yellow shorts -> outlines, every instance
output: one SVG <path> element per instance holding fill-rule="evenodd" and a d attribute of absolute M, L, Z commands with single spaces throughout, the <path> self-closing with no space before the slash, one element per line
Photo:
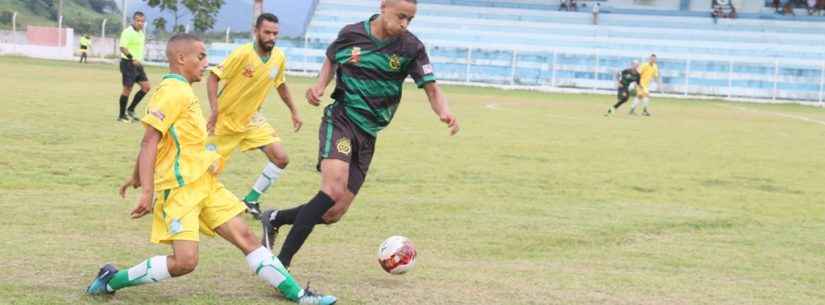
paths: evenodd
<path fill-rule="evenodd" d="M 246 208 L 244 204 L 221 184 L 216 176 L 206 172 L 202 177 L 195 181 L 182 187 L 156 192 L 153 214 L 153 223 L 151 235 L 151 243 L 170 243 L 174 240 L 180 240 L 199 241 L 199 231 L 209 236 L 215 236 L 214 229 L 225 223 L 234 217 L 244 212 Z"/>
<path fill-rule="evenodd" d="M 251 127 L 244 132 L 227 134 L 211 135 L 207 141 L 207 148 L 218 152 L 222 157 L 216 169 L 215 173 L 221 173 L 225 167 L 232 153 L 238 148 L 243 152 L 255 149 L 275 143 L 282 142 L 276 130 L 267 123 L 264 123 L 258 126 Z"/>
<path fill-rule="evenodd" d="M 645 97 L 649 96 L 648 86 L 640 85 L 636 87 L 636 93 L 637 97 Z"/>

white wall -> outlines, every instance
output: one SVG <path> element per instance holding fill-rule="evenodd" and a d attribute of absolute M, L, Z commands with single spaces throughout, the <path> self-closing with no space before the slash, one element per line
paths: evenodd
<path fill-rule="evenodd" d="M 679 10 L 680 6 L 680 0 L 607 0 L 607 6 L 617 8 L 640 9 L 670 10 Z"/>
<path fill-rule="evenodd" d="M 19 38 L 21 35 L 25 39 L 25 33 L 18 32 L 18 39 L 17 38 L 18 43 L 5 42 L 0 42 L 0 55 L 16 55 L 49 59 L 73 59 L 74 50 L 78 48 L 75 44 L 73 29 L 66 29 L 67 36 L 65 39 L 66 45 L 61 47 L 55 46 L 44 46 L 23 44 L 19 43 L 26 40 Z"/>

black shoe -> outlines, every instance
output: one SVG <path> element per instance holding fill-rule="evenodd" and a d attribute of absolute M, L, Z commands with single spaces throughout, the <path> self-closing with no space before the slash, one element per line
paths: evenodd
<path fill-rule="evenodd" d="M 102 267 L 99 272 L 97 276 L 89 286 L 86 290 L 86 293 L 90 295 L 95 295 L 112 294 L 115 292 L 107 290 L 107 286 L 110 280 L 117 274 L 118 270 L 112 264 L 107 264 Z"/>
<path fill-rule="evenodd" d="M 259 202 L 248 202 L 244 200 L 245 201 L 243 201 L 247 208 L 247 212 L 249 212 L 255 219 L 259 219 L 261 214 Z"/>
<path fill-rule="evenodd" d="M 649 111 L 645 111 L 641 114 L 644 116 L 651 116 L 651 113 L 647 112 Z"/>
<path fill-rule="evenodd" d="M 261 215 L 260 219 L 262 226 L 262 238 L 261 242 L 264 247 L 271 250 L 277 236 L 279 229 L 279 227 L 272 225 L 272 223 L 278 212 L 277 208 L 264 211 Z"/>
<path fill-rule="evenodd" d="M 134 110 L 130 110 L 128 111 L 127 112 L 127 116 L 132 120 L 130 121 L 136 122 L 140 121 L 140 118 L 135 114 Z"/>
<path fill-rule="evenodd" d="M 126 116 L 119 116 L 117 120 L 118 122 L 125 123 L 130 123 L 129 117 L 128 119 Z"/>

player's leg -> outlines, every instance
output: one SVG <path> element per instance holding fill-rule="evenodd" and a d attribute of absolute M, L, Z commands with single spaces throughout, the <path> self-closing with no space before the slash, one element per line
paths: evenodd
<path fill-rule="evenodd" d="M 136 80 L 141 87 L 141 90 L 133 97 L 132 101 L 127 110 L 127 115 L 134 121 L 139 121 L 139 117 L 135 114 L 135 110 L 137 106 L 151 89 L 150 84 L 144 70 L 142 66 L 138 66 L 136 69 L 137 73 Z"/>
<path fill-rule="evenodd" d="M 259 150 L 263 151 L 267 158 L 267 163 L 259 176 L 256 180 L 248 194 L 244 197 L 243 201 L 246 205 L 249 212 L 257 219 L 260 217 L 260 197 L 282 174 L 288 162 L 287 154 L 275 129 L 270 126 L 262 115 L 256 114 L 252 119 L 251 124 L 258 125 L 243 134 L 239 146 L 242 151 Z"/>
<path fill-rule="evenodd" d="M 312 199 L 296 211 L 293 219 L 286 213 L 279 219 L 274 219 L 274 223 L 280 220 L 286 223 L 292 220 L 292 226 L 285 239 L 278 257 L 285 266 L 290 266 L 292 260 L 312 231 L 316 224 L 324 223 L 323 218 L 324 214 L 334 206 L 348 207 L 354 198 L 354 194 L 347 189 L 350 164 L 346 161 L 335 159 L 323 159 L 320 166 L 322 179 L 321 189 Z"/>
<path fill-rule="evenodd" d="M 155 256 L 147 259 L 130 268 L 122 270 L 117 270 L 113 265 L 107 265 L 102 268 L 94 282 L 87 289 L 87 293 L 95 295 L 98 294 L 111 294 L 118 290 L 129 287 L 159 282 L 174 277 L 182 276 L 192 272 L 196 268 L 198 261 L 198 242 L 185 240 L 172 241 L 173 255 L 167 256 Z"/>
<path fill-rule="evenodd" d="M 240 216 L 245 208 L 236 197 L 217 181 L 216 177 L 210 175 L 212 191 L 201 214 L 201 221 L 212 230 L 238 248 L 245 255 L 248 265 L 253 272 L 266 282 L 277 289 L 284 296 L 288 299 L 303 304 L 334 304 L 336 300 L 333 296 L 317 295 L 307 290 L 302 289 L 277 258 L 273 256 L 270 250 L 260 245 L 258 239 L 254 236 L 249 227 Z"/>
<path fill-rule="evenodd" d="M 643 97 L 642 102 L 643 111 L 642 114 L 646 116 L 650 116 L 651 115 L 649 111 L 648 111 L 650 99 L 649 98 L 649 94 Z"/>
<path fill-rule="evenodd" d="M 201 210 L 199 203 L 208 197 L 208 186 L 202 178 L 181 188 L 157 192 L 152 215 L 153 219 L 151 238 L 151 242 L 171 244 L 173 249 L 173 256 L 154 256 L 128 269 L 118 271 L 113 265 L 105 265 L 87 290 L 88 294 L 99 294 L 112 293 L 118 289 L 161 281 L 176 276 L 181 276 L 193 271 L 198 264 L 199 217 Z"/>
<path fill-rule="evenodd" d="M 628 88 L 620 87 L 617 91 L 617 103 L 610 107 L 607 114 L 609 115 L 614 113 L 619 107 L 627 101 L 629 97 L 629 93 L 627 89 Z"/>
<path fill-rule="evenodd" d="M 120 69 L 122 76 L 122 90 L 121 94 L 119 98 L 119 110 L 118 121 L 125 122 L 130 122 L 126 115 L 126 108 L 128 101 L 129 97 L 131 94 L 132 88 L 135 82 L 134 78 L 135 78 L 134 72 L 131 63 L 122 59 L 120 62 Z"/>
<path fill-rule="evenodd" d="M 637 89 L 637 94 L 634 98 L 631 105 L 631 110 L 630 108 L 629 114 L 633 115 L 637 114 L 635 112 L 636 109 L 639 104 L 640 99 L 641 99 L 645 96 L 646 92 L 646 88 L 644 87 L 639 86 Z"/>

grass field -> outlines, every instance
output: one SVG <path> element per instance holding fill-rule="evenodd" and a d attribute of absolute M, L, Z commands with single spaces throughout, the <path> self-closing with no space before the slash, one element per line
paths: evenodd
<path fill-rule="evenodd" d="M 609 119 L 602 116 L 614 96 L 552 94 L 445 86 L 445 91 L 464 129 L 454 138 L 431 112 L 422 92 L 407 85 L 405 98 L 392 125 L 381 134 L 368 180 L 349 213 L 338 225 L 318 227 L 293 262 L 292 272 L 301 282 L 337 296 L 346 304 L 825 304 L 825 157 L 825 110 L 813 107 L 653 99 L 653 118 L 631 117 L 623 113 Z M 103 262 L 126 268 L 150 256 L 168 253 L 167 247 L 148 244 L 150 217 L 134 221 L 127 217 L 137 198 L 119 199 L 115 189 L 129 175 L 142 133 L 141 125 L 116 123 L 115 117 L 120 75 L 115 66 L 1 57 L 0 128 L 0 304 L 289 304 L 250 273 L 240 253 L 219 238 L 203 241 L 199 269 L 184 278 L 120 291 L 111 298 L 89 298 L 82 292 Z M 287 109 L 273 96 L 264 107 L 269 120 L 280 129 L 292 161 L 286 174 L 263 198 L 266 207 L 288 207 L 307 200 L 318 190 L 319 176 L 314 170 L 321 109 L 309 106 L 300 98 L 311 79 L 291 77 L 289 83 L 307 124 L 300 133 L 290 133 Z M 401 277 L 383 273 L 374 258 L 380 241 L 393 234 L 408 235 L 420 251 L 415 271 Z M 243 196 L 265 163 L 258 152 L 235 155 L 223 180 L 230 190 Z M 149 78 L 157 85 L 163 70 L 151 67 Z M 204 84 L 194 86 L 206 109 Z"/>

